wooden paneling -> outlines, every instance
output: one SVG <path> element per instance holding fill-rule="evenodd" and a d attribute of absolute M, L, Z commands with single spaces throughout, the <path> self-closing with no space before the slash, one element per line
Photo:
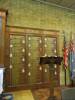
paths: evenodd
<path fill-rule="evenodd" d="M 35 29 L 24 29 L 24 27 L 22 32 L 18 30 L 22 30 L 22 28 L 18 28 L 10 27 L 12 28 L 7 27 L 7 33 L 8 33 L 7 37 L 8 39 L 6 43 L 6 47 L 8 50 L 8 51 L 6 50 L 5 60 L 6 58 L 5 64 L 7 69 L 6 74 L 6 86 L 7 88 L 12 87 L 16 89 L 17 87 L 22 89 L 22 87 L 36 87 L 36 86 L 40 87 L 42 84 L 42 86 L 46 86 L 49 85 L 50 81 L 49 81 L 50 79 L 48 78 L 52 77 L 52 80 L 58 80 L 58 82 L 59 84 L 59 67 L 53 70 L 50 70 L 53 72 L 53 76 L 49 76 L 49 66 L 47 65 L 41 66 L 39 63 L 41 55 L 42 56 L 56 56 L 57 54 L 57 37 L 58 32 L 57 31 L 55 35 L 55 31 L 51 31 Z M 55 74 L 55 70 L 57 75 L 57 73 L 58 73 L 57 77 Z M 53 83 L 56 84 L 58 84 L 57 83 Z M 7 76 L 8 75 L 10 76 Z"/>
<path fill-rule="evenodd" d="M 18 35 L 13 36 L 15 35 L 10 35 L 10 56 L 9 54 L 10 60 L 10 66 L 9 67 L 11 71 L 12 81 L 11 79 L 11 84 L 15 86 L 15 85 L 24 84 L 25 83 L 24 79 L 25 81 L 25 72 L 24 74 L 25 70 L 25 64 L 26 66 L 25 62 L 26 58 L 25 60 L 25 50 L 26 52 L 25 47 L 23 41 L 25 41 L 25 37 L 23 36 L 18 36 L 20 35 L 16 36 Z"/>

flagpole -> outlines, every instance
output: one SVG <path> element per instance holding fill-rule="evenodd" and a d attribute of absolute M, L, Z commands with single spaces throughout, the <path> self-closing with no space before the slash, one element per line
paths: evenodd
<path fill-rule="evenodd" d="M 64 77 L 65 87 L 66 85 L 66 68 L 65 63 L 63 64 L 64 66 Z M 64 47 L 63 53 L 65 53 L 65 49 L 66 47 L 65 44 L 66 45 L 65 41 L 66 43 L 65 36 L 65 32 L 63 32 L 64 36 Z M 64 62 L 65 62 L 65 56 L 63 54 L 64 58 Z"/>
<path fill-rule="evenodd" d="M 64 77 L 65 81 L 65 87 L 66 85 L 66 68 L 64 69 L 65 71 L 64 70 L 65 74 Z"/>

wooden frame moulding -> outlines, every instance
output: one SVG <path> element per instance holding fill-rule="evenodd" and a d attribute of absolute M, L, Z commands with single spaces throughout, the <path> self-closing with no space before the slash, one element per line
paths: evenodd
<path fill-rule="evenodd" d="M 0 46 L 0 63 L 3 67 L 4 65 L 4 61 L 5 49 L 5 43 L 6 31 L 6 22 L 7 14 L 7 10 L 1 9 L 0 10 L 0 16 L 2 19 L 2 29 L 0 33 L 0 43 L 1 41 Z"/>

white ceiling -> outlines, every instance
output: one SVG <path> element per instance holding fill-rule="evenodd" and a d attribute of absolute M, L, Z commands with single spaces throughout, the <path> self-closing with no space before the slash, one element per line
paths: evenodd
<path fill-rule="evenodd" d="M 51 3 L 64 7 L 74 10 L 75 10 L 75 0 L 40 0 L 38 1 L 43 1 L 49 3 Z"/>

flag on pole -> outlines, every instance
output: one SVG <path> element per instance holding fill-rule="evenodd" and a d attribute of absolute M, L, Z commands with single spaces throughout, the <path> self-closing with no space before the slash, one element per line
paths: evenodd
<path fill-rule="evenodd" d="M 63 55 L 64 65 L 65 71 L 67 69 L 68 63 L 68 49 L 66 40 L 65 35 L 64 33 L 64 50 Z"/>
<path fill-rule="evenodd" d="M 65 37 L 65 33 L 63 31 L 64 38 L 64 42 L 63 45 L 64 43 L 63 52 L 63 61 L 64 65 L 63 63 L 64 69 L 64 75 L 65 85 L 66 87 L 66 78 L 67 80 L 66 74 L 66 70 L 68 66 L 68 49 L 67 42 Z"/>
<path fill-rule="evenodd" d="M 71 75 L 71 79 L 74 79 L 75 77 L 75 44 L 72 38 L 72 35 L 71 37 L 69 49 L 69 63 Z"/>

